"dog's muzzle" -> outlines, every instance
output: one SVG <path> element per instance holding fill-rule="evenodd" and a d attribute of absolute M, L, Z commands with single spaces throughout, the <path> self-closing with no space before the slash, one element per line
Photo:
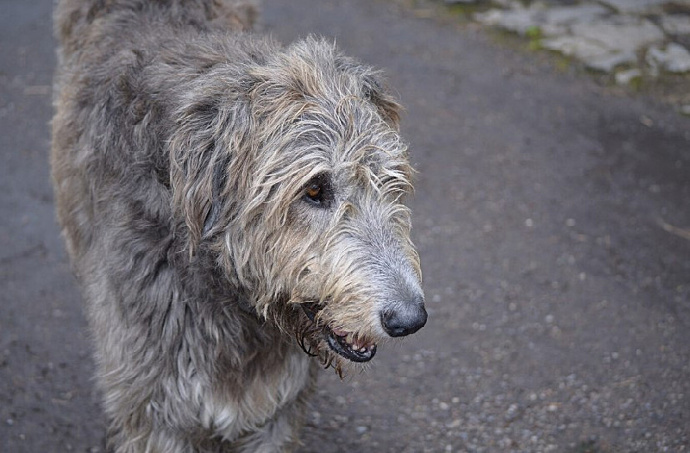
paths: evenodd
<path fill-rule="evenodd" d="M 377 347 L 375 343 L 360 339 L 353 334 L 342 329 L 332 328 L 328 326 L 323 326 L 324 339 L 332 350 L 341 356 L 353 362 L 366 362 L 370 360 L 375 356 Z M 316 314 L 320 308 L 316 303 L 302 303 L 301 306 L 304 312 L 311 322 L 315 322 Z"/>

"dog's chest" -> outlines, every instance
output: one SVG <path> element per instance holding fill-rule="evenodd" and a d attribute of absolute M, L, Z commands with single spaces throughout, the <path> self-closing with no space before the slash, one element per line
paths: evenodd
<path fill-rule="evenodd" d="M 258 376 L 252 381 L 241 384 L 241 388 L 230 389 L 232 394 L 203 389 L 197 389 L 202 393 L 201 397 L 200 420 L 203 427 L 228 440 L 234 440 L 240 433 L 252 430 L 269 423 L 279 409 L 294 402 L 303 390 L 310 385 L 310 358 L 300 350 L 295 350 L 288 355 L 282 365 L 269 374 Z"/>

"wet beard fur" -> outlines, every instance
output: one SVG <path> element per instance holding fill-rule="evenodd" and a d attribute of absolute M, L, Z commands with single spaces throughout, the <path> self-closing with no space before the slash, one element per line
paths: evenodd
<path fill-rule="evenodd" d="M 327 343 L 324 333 L 324 327 L 319 318 L 310 319 L 302 308 L 300 303 L 290 302 L 287 296 L 272 305 L 266 315 L 266 319 L 274 324 L 286 335 L 294 337 L 299 347 L 308 355 L 318 360 L 325 369 L 332 367 L 341 380 L 345 375 L 346 369 L 350 367 L 349 362 L 336 354 Z"/>

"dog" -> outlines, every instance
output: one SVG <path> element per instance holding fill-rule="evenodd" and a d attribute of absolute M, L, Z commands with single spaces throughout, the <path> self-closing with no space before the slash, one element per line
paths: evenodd
<path fill-rule="evenodd" d="M 82 289 L 108 421 L 107 447 L 118 452 L 273 452 L 294 450 L 319 365 L 331 366 L 340 374 L 373 358 L 381 341 L 414 333 L 427 323 L 419 257 L 410 239 L 410 212 L 404 202 L 413 189 L 407 146 L 399 134 L 399 106 L 376 70 L 340 53 L 333 44 L 312 36 L 285 46 L 250 31 L 257 10 L 251 5 L 234 0 L 60 0 L 55 11 L 55 30 L 59 40 L 51 162 L 58 218 L 75 274 Z"/>

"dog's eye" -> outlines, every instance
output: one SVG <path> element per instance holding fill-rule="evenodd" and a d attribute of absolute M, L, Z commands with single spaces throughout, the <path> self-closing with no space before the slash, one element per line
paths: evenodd
<path fill-rule="evenodd" d="M 323 190 L 321 186 L 317 183 L 313 183 L 305 189 L 305 195 L 312 201 L 316 202 L 320 202 L 322 197 Z"/>
<path fill-rule="evenodd" d="M 331 186 L 327 175 L 319 175 L 311 180 L 304 188 L 303 196 L 305 200 L 311 204 L 327 208 L 332 198 L 331 190 Z"/>

